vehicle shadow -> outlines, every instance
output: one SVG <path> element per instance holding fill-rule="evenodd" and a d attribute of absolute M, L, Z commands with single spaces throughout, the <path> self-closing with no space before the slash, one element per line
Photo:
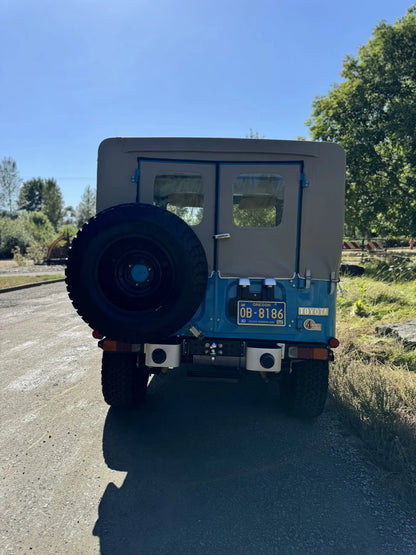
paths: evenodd
<path fill-rule="evenodd" d="M 127 471 L 126 479 L 120 489 L 109 483 L 100 502 L 98 519 L 92 533 L 100 539 L 101 554 L 206 553 L 273 553 L 283 544 L 294 545 L 293 540 L 306 541 L 316 532 L 310 496 L 316 497 L 332 455 L 325 451 L 325 430 L 321 420 L 310 423 L 286 417 L 279 408 L 277 383 L 264 383 L 257 373 L 248 374 L 238 383 L 208 383 L 187 381 L 184 376 L 154 377 L 150 384 L 146 405 L 137 412 L 119 413 L 110 408 L 105 424 L 103 438 L 103 453 L 107 465 L 114 470 Z M 302 506 L 302 521 L 311 522 L 299 529 L 299 510 Z"/>

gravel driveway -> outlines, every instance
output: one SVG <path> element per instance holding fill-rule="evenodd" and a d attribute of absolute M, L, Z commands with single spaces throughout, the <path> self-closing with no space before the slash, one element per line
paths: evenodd
<path fill-rule="evenodd" d="M 39 275 L 48 274 L 52 275 L 65 273 L 65 266 L 61 265 L 38 265 L 18 266 L 0 265 L 0 276 L 21 275 Z"/>
<path fill-rule="evenodd" d="M 0 553 L 73 554 L 315 554 L 416 554 L 416 521 L 383 488 L 384 475 L 364 459 L 355 440 L 344 430 L 330 406 L 314 424 L 289 418 L 280 411 L 276 387 L 265 383 L 255 374 L 247 375 L 239 384 L 191 382 L 178 372 L 155 378 L 150 382 L 147 403 L 140 411 L 121 414 L 108 409 L 102 400 L 100 390 L 100 354 L 88 328 L 75 313 L 67 297 L 63 282 L 0 295 L 1 370 L 0 428 L 1 493 Z"/>

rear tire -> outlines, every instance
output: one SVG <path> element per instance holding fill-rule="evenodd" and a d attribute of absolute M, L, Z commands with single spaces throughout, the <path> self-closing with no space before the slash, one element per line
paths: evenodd
<path fill-rule="evenodd" d="M 305 418 L 314 418 L 320 415 L 324 410 L 328 389 L 329 363 L 326 361 L 301 361 L 293 364 L 292 371 L 280 384 L 280 396 L 282 404 L 286 412 L 294 416 Z"/>
<path fill-rule="evenodd" d="M 149 376 L 149 372 L 146 366 L 137 364 L 137 354 L 133 353 L 120 353 L 104 352 L 102 359 L 102 390 L 105 402 L 112 407 L 120 409 L 136 408 L 143 404 L 146 395 Z"/>

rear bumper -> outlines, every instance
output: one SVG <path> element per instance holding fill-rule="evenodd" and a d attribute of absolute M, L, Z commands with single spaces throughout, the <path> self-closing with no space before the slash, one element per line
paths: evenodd
<path fill-rule="evenodd" d="M 174 368 L 184 364 L 194 364 L 212 366 L 234 367 L 252 371 L 279 373 L 289 368 L 292 362 L 304 360 L 333 360 L 333 351 L 325 344 L 264 341 L 260 341 L 213 338 L 175 338 L 160 342 L 140 344 L 128 344 L 106 339 L 99 340 L 99 345 L 104 351 L 121 352 L 135 352 L 141 357 L 141 361 L 152 371 L 157 372 L 162 368 Z"/>

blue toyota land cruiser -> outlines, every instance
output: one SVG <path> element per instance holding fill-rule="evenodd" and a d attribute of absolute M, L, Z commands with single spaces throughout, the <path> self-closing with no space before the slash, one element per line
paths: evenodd
<path fill-rule="evenodd" d="M 150 374 L 164 372 L 186 365 L 188 374 L 220 377 L 238 376 L 245 372 L 273 373 L 279 380 L 282 402 L 290 413 L 304 417 L 317 417 L 323 410 L 327 394 L 329 363 L 338 344 L 335 334 L 335 310 L 343 227 L 345 158 L 342 148 L 335 144 L 298 141 L 196 138 L 110 138 L 101 143 L 98 156 L 97 213 L 79 232 L 72 244 L 67 261 L 66 279 L 69 295 L 78 313 L 91 327 L 103 350 L 102 383 L 104 398 L 109 405 L 120 408 L 138 406 L 144 399 Z"/>

